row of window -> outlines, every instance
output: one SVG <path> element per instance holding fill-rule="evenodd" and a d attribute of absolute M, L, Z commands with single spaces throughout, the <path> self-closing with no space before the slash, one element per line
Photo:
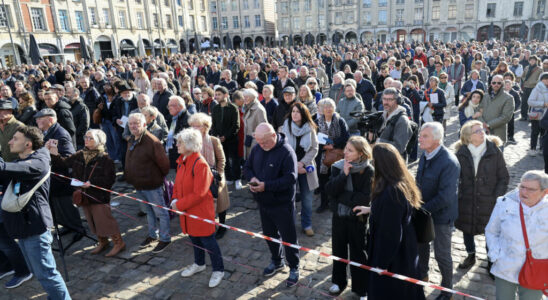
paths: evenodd
<path fill-rule="evenodd" d="M 237 11 L 238 9 L 238 0 L 219 0 L 220 10 L 223 12 L 227 11 L 228 7 L 230 6 L 231 11 Z M 244 10 L 250 9 L 250 1 L 248 0 L 242 0 L 242 5 L 241 9 Z M 211 8 L 211 12 L 217 12 L 217 1 L 210 1 Z M 260 9 L 261 5 L 260 0 L 253 0 L 253 9 Z"/>
<path fill-rule="evenodd" d="M 237 16 L 233 16 L 232 19 L 232 28 L 236 29 L 240 28 L 240 18 Z M 229 27 L 228 17 L 222 17 L 221 20 L 221 28 L 224 29 L 228 29 Z M 251 27 L 250 16 L 244 16 L 244 19 L 243 28 L 249 28 Z M 255 15 L 255 27 L 261 27 L 262 21 L 261 15 Z M 218 18 L 216 17 L 212 17 L 212 26 L 213 30 L 219 29 L 218 28 L 219 24 L 218 23 Z"/>

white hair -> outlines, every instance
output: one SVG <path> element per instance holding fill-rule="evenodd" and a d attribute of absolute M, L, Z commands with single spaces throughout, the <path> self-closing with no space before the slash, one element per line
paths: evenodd
<path fill-rule="evenodd" d="M 156 107 L 152 106 L 147 106 L 141 109 L 141 113 L 146 113 L 155 118 L 157 118 L 159 111 Z"/>
<path fill-rule="evenodd" d="M 432 132 L 433 138 L 441 143 L 439 144 L 443 144 L 444 129 L 442 124 L 438 122 L 427 122 L 422 125 L 421 130 L 422 131 L 426 129 L 426 128 L 430 128 Z"/>
<path fill-rule="evenodd" d="M 92 135 L 93 139 L 96 143 L 97 146 L 105 146 L 107 138 L 105 133 L 101 130 L 97 129 L 90 129 L 86 132 Z"/>
<path fill-rule="evenodd" d="M 183 98 L 179 96 L 174 95 L 174 96 L 169 97 L 169 101 L 173 101 L 172 100 L 179 102 L 177 103 L 182 106 L 184 110 L 186 107 L 185 102 Z"/>
<path fill-rule="evenodd" d="M 247 88 L 249 89 L 244 89 L 243 91 L 243 95 L 244 97 L 248 96 L 252 97 L 256 99 L 258 98 L 258 92 L 253 89 Z"/>
<path fill-rule="evenodd" d="M 133 118 L 138 119 L 141 123 L 142 125 L 146 125 L 146 119 L 142 113 L 132 113 L 128 116 L 128 120 L 132 119 Z"/>
<path fill-rule="evenodd" d="M 186 149 L 194 153 L 198 153 L 201 152 L 202 146 L 202 137 L 201 133 L 197 130 L 192 128 L 188 128 L 183 130 L 178 134 L 177 133 L 176 139 L 178 142 L 183 144 Z"/>
<path fill-rule="evenodd" d="M 149 106 L 151 103 L 151 98 L 145 93 L 141 93 L 137 96 L 140 97 L 142 97 L 145 102 L 146 100 L 146 102 Z"/>
<path fill-rule="evenodd" d="M 545 190 L 548 186 L 548 175 L 543 172 L 544 171 L 536 170 L 530 170 L 523 174 L 520 181 L 522 182 L 525 181 L 537 181 L 539 184 L 542 190 Z"/>
<path fill-rule="evenodd" d="M 335 101 L 330 98 L 326 97 L 327 98 L 323 98 L 318 102 L 318 106 L 327 107 L 325 106 L 330 106 L 334 109 L 336 108 L 336 104 Z"/>
<path fill-rule="evenodd" d="M 198 87 L 194 88 L 192 92 L 193 94 L 197 92 L 201 93 L 203 91 L 199 88 Z"/>

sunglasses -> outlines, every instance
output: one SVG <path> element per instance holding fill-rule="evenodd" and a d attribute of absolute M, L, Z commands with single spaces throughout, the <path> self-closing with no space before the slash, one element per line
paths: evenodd
<path fill-rule="evenodd" d="M 502 82 L 497 82 L 499 81 L 495 82 L 493 80 L 492 85 L 502 85 Z"/>

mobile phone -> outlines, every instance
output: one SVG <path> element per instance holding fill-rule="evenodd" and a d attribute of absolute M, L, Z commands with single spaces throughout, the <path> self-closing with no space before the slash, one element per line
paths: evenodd
<path fill-rule="evenodd" d="M 251 186 L 254 186 L 255 187 L 259 185 L 257 182 L 249 182 L 250 187 Z"/>

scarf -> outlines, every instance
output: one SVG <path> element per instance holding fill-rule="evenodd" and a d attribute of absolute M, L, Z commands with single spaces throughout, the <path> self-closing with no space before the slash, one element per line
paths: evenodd
<path fill-rule="evenodd" d="M 484 139 L 483 143 L 478 146 L 477 147 L 472 144 L 468 144 L 467 146 L 472 156 L 474 165 L 475 175 L 477 175 L 478 166 L 482 156 L 483 156 L 486 150 L 486 139 Z"/>
<path fill-rule="evenodd" d="M 350 170 L 350 174 L 360 173 L 361 172 L 370 164 L 370 160 L 366 160 L 355 162 L 351 162 L 352 167 Z M 353 192 L 353 189 L 352 176 L 347 176 L 347 182 L 346 180 L 345 190 L 348 191 Z M 337 168 L 341 170 L 341 172 L 344 172 L 344 164 L 345 160 L 341 159 L 333 164 L 333 167 Z"/>
<path fill-rule="evenodd" d="M 440 82 L 438 86 L 441 90 L 445 91 L 447 86 L 447 81 L 446 83 L 442 83 Z"/>
<path fill-rule="evenodd" d="M 318 119 L 318 124 L 319 132 L 323 133 L 328 135 L 329 139 L 333 141 L 341 135 L 341 130 L 338 118 L 336 114 L 333 114 L 330 126 L 328 128 L 324 115 L 321 115 Z M 322 162 L 320 166 L 320 174 L 327 174 L 329 170 L 327 166 L 322 163 L 325 158 L 326 152 L 323 150 L 321 160 Z"/>
<path fill-rule="evenodd" d="M 474 115 L 475 111 L 479 105 L 479 103 L 477 104 L 473 104 L 470 100 L 470 102 L 464 109 L 464 113 L 466 117 L 466 118 L 470 118 Z"/>
<path fill-rule="evenodd" d="M 201 152 L 202 155 L 205 159 L 211 168 L 212 167 L 216 167 L 215 153 L 214 150 L 212 140 L 209 134 L 205 133 L 207 134 L 203 137 L 203 146 Z"/>
<path fill-rule="evenodd" d="M 211 114 L 210 104 L 213 102 L 213 98 L 212 97 L 208 97 L 208 98 L 202 101 L 202 104 L 207 107 L 207 113 L 210 114 Z"/>
<path fill-rule="evenodd" d="M 95 149 L 91 150 L 86 147 L 82 151 L 84 158 L 85 163 L 86 165 L 92 160 L 98 156 L 103 154 L 104 152 L 104 146 L 100 145 Z"/>
<path fill-rule="evenodd" d="M 299 145 L 303 148 L 306 153 L 311 147 L 311 131 L 310 124 L 306 123 L 301 127 L 289 120 L 285 120 L 282 131 L 288 139 L 289 143 L 295 151 L 297 149 L 296 140 L 297 142 L 297 137 L 301 137 Z M 291 126 L 291 129 L 288 127 Z"/>

